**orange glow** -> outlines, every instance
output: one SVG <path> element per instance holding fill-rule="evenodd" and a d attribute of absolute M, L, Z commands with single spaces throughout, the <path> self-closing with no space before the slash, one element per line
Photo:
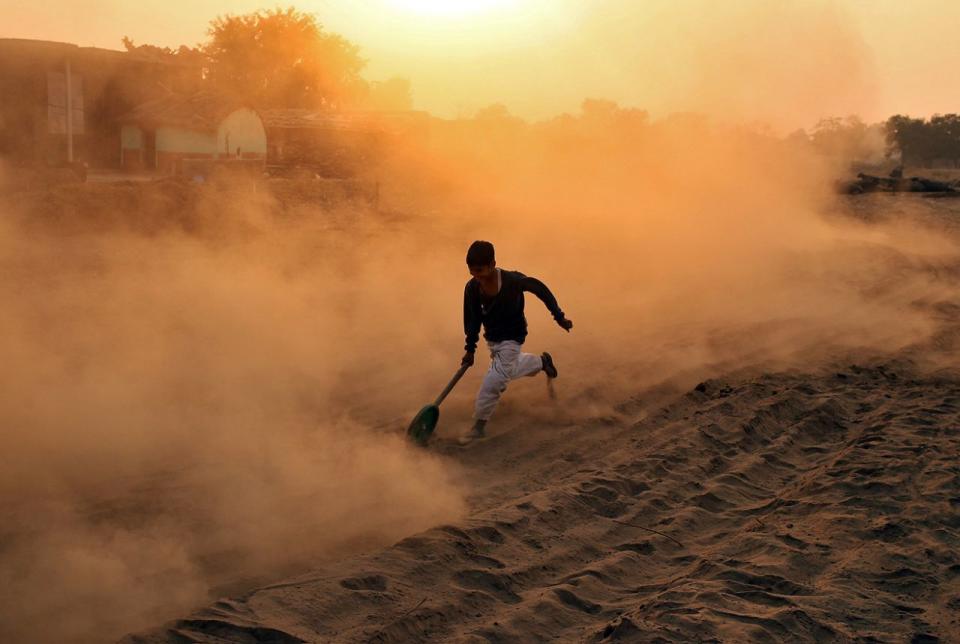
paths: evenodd
<path fill-rule="evenodd" d="M 508 9 L 517 4 L 516 0 L 389 0 L 390 4 L 402 10 L 426 16 L 445 18 L 462 18 L 503 9 Z"/>
<path fill-rule="evenodd" d="M 945 462 L 924 463 L 925 480 L 912 478 L 913 452 L 881 479 L 855 463 L 877 436 L 892 446 L 951 444 L 960 297 L 960 199 L 834 194 L 857 171 L 886 176 L 897 162 L 880 128 L 848 120 L 780 137 L 825 117 L 857 113 L 871 124 L 896 112 L 960 111 L 960 84 L 949 82 L 952 63 L 960 59 L 960 1 L 840 0 L 62 0 L 30 3 L 1 0 L 9 54 L 0 71 L 0 642 L 158 641 L 180 629 L 263 634 L 299 641 L 488 636 L 571 639 L 645 631 L 660 624 L 737 641 L 761 630 L 843 634 L 857 627 L 850 615 L 876 616 L 869 599 L 888 563 L 952 575 L 947 544 L 934 545 L 947 511 Z M 473 425 L 474 397 L 489 363 L 482 343 L 476 366 L 445 402 L 435 444 L 424 450 L 406 440 L 407 423 L 461 365 L 466 249 L 475 238 L 494 241 L 498 266 L 544 279 L 576 326 L 569 335 L 530 293 L 528 352 L 551 351 L 563 378 L 512 383 L 486 443 L 461 450 L 455 438 Z M 733 575 L 764 575 L 818 595 L 772 617 L 764 601 L 730 602 L 716 563 L 691 576 L 679 554 L 705 552 Z M 657 597 L 662 584 L 626 576 L 628 568 L 660 582 L 677 574 L 710 591 L 682 600 L 696 611 L 678 619 Z M 924 503 L 897 526 L 891 505 L 831 503 L 867 486 L 881 499 L 890 483 Z M 955 585 L 916 598 L 924 630 L 947 629 Z M 39 42 L 32 60 L 7 35 L 120 49 L 123 35 L 144 47 L 130 55 L 91 50 L 75 65 L 71 48 Z M 226 135 L 228 113 L 245 105 L 251 145 Z M 809 541 L 815 576 L 802 563 L 783 526 Z M 864 578 L 870 587 L 831 583 L 831 576 Z M 919 617 L 903 623 L 900 639 L 920 629 Z M 574 592 L 582 572 L 604 577 Z M 179 165 L 180 177 L 142 171 Z M 941 176 L 906 166 L 903 176 Z M 845 595 L 831 613 L 830 593 Z"/>
<path fill-rule="evenodd" d="M 509 0 L 303 0 L 277 3 L 258 0 L 143 0 L 135 4 L 118 0 L 92 0 L 82 3 L 55 0 L 47 3 L 5 3 L 4 37 L 48 39 L 117 49 L 124 34 L 137 42 L 175 47 L 204 41 L 209 21 L 222 13 L 241 14 L 266 7 L 291 4 L 304 11 L 313 12 L 328 30 L 340 34 L 361 46 L 371 80 L 400 76 L 411 80 L 415 106 L 446 117 L 471 113 L 499 101 L 519 116 L 537 119 L 575 110 L 584 97 L 603 97 L 663 115 L 672 111 L 727 111 L 737 118 L 769 121 L 784 127 L 808 127 L 822 116 L 858 113 L 869 122 L 900 112 L 919 116 L 955 111 L 960 98 L 960 86 L 943 82 L 943 64 L 960 56 L 960 43 L 951 30 L 960 18 L 960 4 L 944 0 L 904 3 L 897 0 L 811 0 L 807 2 L 768 3 L 763 0 L 721 3 L 704 0 Z M 823 67 L 832 83 L 825 91 L 819 84 Z"/>

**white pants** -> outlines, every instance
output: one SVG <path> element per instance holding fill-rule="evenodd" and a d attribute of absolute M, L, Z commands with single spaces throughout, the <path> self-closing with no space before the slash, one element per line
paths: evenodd
<path fill-rule="evenodd" d="M 487 342 L 491 355 L 491 365 L 484 378 L 476 399 L 474 419 L 488 420 L 493 413 L 502 394 L 506 389 L 509 381 L 517 378 L 536 375 L 542 368 L 542 362 L 540 356 L 521 352 L 521 346 L 517 341 Z"/>

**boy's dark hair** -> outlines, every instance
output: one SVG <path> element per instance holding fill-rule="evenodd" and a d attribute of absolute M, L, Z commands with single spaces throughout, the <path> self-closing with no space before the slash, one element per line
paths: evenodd
<path fill-rule="evenodd" d="M 467 251 L 466 262 L 468 266 L 487 266 L 495 261 L 495 252 L 493 244 L 487 241 L 482 241 L 478 240 L 473 242 Z"/>

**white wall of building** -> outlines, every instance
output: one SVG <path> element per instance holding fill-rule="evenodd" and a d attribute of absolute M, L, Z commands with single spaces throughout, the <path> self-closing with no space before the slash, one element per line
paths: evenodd
<path fill-rule="evenodd" d="M 218 154 L 227 154 L 235 156 L 239 148 L 242 155 L 256 154 L 265 156 L 267 149 L 266 133 L 261 119 L 257 112 L 251 109 L 244 108 L 234 111 L 221 121 L 217 133 L 216 145 Z"/>

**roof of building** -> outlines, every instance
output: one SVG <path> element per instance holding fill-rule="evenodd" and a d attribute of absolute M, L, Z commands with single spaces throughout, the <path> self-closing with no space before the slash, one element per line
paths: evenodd
<path fill-rule="evenodd" d="M 246 107 L 242 103 L 213 92 L 203 91 L 191 95 L 169 94 L 142 104 L 120 118 L 121 123 L 149 126 L 175 126 L 198 131 L 211 131 L 216 130 L 220 122 L 233 111 Z"/>
<path fill-rule="evenodd" d="M 330 110 L 315 110 L 296 108 L 277 108 L 262 111 L 265 127 L 272 128 L 307 129 L 367 129 L 368 124 L 362 119 L 353 114 Z"/>
<path fill-rule="evenodd" d="M 61 59 L 67 57 L 89 59 L 93 61 L 106 61 L 120 63 L 149 63 L 167 65 L 177 65 L 179 64 L 142 51 L 125 51 L 94 47 L 82 47 L 76 44 L 52 41 L 11 38 L 0 38 L 0 58 L 6 58 L 44 60 Z"/>
<path fill-rule="evenodd" d="M 119 119 L 123 123 L 150 126 L 176 126 L 199 131 L 213 131 L 230 112 L 249 106 L 216 92 L 204 91 L 189 95 L 171 93 L 140 105 Z M 424 119 L 426 115 L 421 112 L 387 112 L 315 110 L 296 108 L 257 110 L 265 128 L 333 130 L 357 132 L 379 132 L 399 129 L 404 126 Z"/>
<path fill-rule="evenodd" d="M 359 131 L 381 131 L 393 129 L 399 124 L 406 121 L 412 122 L 424 118 L 424 112 L 397 112 L 318 110 L 295 108 L 278 108 L 260 111 L 266 128 L 296 129 L 319 129 Z"/>

